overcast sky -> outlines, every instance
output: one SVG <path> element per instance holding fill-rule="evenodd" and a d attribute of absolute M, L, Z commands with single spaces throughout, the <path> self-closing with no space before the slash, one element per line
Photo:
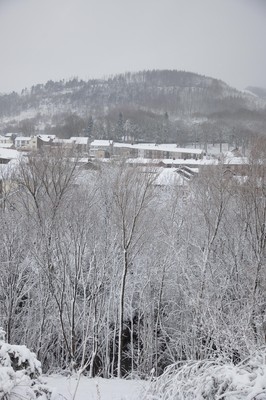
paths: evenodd
<path fill-rule="evenodd" d="M 0 0 L 0 93 L 17 90 L 50 80 L 68 79 L 75 76 L 85 79 L 102 77 L 110 74 L 147 69 L 173 69 L 191 71 L 221 79 L 233 86 L 243 90 L 247 85 L 266 86 L 266 0 Z"/>

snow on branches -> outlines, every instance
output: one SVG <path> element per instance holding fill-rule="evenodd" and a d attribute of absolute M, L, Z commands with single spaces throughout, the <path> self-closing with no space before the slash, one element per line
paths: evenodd
<path fill-rule="evenodd" d="M 43 384 L 39 378 L 41 373 L 41 363 L 37 360 L 36 355 L 29 350 L 25 345 L 12 345 L 4 342 L 5 333 L 1 327 L 0 329 L 0 399 L 9 400 L 18 399 L 31 399 L 50 400 L 52 392 L 47 386 Z"/>
<path fill-rule="evenodd" d="M 237 365 L 222 359 L 217 359 L 196 361 L 192 361 L 183 365 L 176 363 L 168 367 L 162 375 L 154 381 L 144 400 L 218 400 L 222 399 L 229 400 L 266 400 L 266 350 L 265 348 Z"/>

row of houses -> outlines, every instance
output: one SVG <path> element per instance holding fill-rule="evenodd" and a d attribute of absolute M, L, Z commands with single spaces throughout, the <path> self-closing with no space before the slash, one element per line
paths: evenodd
<path fill-rule="evenodd" d="M 82 154 L 87 155 L 91 158 L 126 158 L 163 159 L 185 159 L 183 160 L 190 159 L 198 160 L 203 158 L 204 153 L 202 149 L 180 148 L 175 144 L 164 144 L 142 143 L 138 144 L 122 143 L 115 142 L 111 140 L 95 140 L 91 141 L 86 137 L 72 137 L 69 139 L 60 139 L 53 135 L 37 135 L 28 137 L 19 135 L 14 138 L 10 134 L 5 136 L 0 136 L 0 147 L 10 148 L 14 148 L 21 151 L 31 151 L 38 150 L 45 146 L 53 147 L 60 145 L 64 145 L 65 147 L 74 148 Z"/>
<path fill-rule="evenodd" d="M 9 191 L 9 182 L 6 177 L 16 169 L 21 157 L 27 156 L 28 151 L 39 149 L 43 146 L 49 146 L 51 148 L 58 145 L 71 146 L 81 146 L 80 148 L 84 154 L 80 157 L 80 171 L 81 177 L 87 174 L 89 175 L 92 170 L 101 168 L 102 163 L 96 161 L 102 158 L 102 161 L 119 160 L 124 157 L 126 163 L 130 165 L 136 165 L 148 167 L 152 166 L 152 170 L 159 174 L 154 184 L 158 187 L 182 187 L 183 193 L 185 192 L 190 180 L 196 176 L 201 168 L 213 168 L 222 164 L 224 165 L 224 176 L 234 179 L 242 179 L 245 174 L 245 170 L 248 166 L 248 161 L 242 157 L 236 157 L 232 151 L 220 159 L 216 158 L 204 157 L 204 152 L 199 149 L 180 148 L 173 144 L 158 144 L 144 143 L 140 144 L 118 143 L 108 140 L 95 140 L 88 143 L 88 138 L 80 137 L 60 140 L 54 136 L 39 135 L 34 137 L 22 137 L 18 136 L 13 144 L 17 149 L 8 148 L 8 140 L 4 143 L 0 144 L 0 206 L 3 192 Z M 3 182 L 5 182 L 5 190 L 3 190 Z"/>
<path fill-rule="evenodd" d="M 37 150 L 45 146 L 54 146 L 63 145 L 67 147 L 76 147 L 82 152 L 88 152 L 88 137 L 72 137 L 69 139 L 60 139 L 53 135 L 37 135 L 26 137 L 28 136 L 17 136 L 13 137 L 10 135 L 6 136 L 0 136 L 0 147 L 13 148 L 13 147 L 19 150 L 28 151 L 32 151 Z"/>

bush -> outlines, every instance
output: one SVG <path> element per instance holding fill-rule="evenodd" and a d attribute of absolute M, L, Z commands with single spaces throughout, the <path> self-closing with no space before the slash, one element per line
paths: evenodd
<path fill-rule="evenodd" d="M 50 400 L 52 392 L 46 385 L 42 383 L 40 379 L 41 371 L 41 364 L 37 359 L 34 353 L 32 353 L 26 346 L 12 345 L 4 342 L 5 333 L 0 327 L 0 399 L 8 400 L 29 399 Z"/>
<path fill-rule="evenodd" d="M 154 381 L 145 396 L 145 400 L 217 400 L 221 399 L 240 400 L 266 400 L 266 353 L 265 348 L 243 362 L 235 365 L 227 360 L 221 359 L 198 361 L 192 361 L 182 366 L 178 363 L 169 366 L 161 376 Z"/>

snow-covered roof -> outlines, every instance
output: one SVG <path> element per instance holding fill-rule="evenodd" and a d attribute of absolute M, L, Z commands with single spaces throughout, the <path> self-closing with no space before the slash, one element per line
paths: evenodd
<path fill-rule="evenodd" d="M 118 148 L 132 148 L 133 145 L 128 143 L 126 143 L 114 142 L 113 145 L 113 147 Z"/>
<path fill-rule="evenodd" d="M 71 137 L 70 139 L 73 143 L 82 145 L 86 145 L 88 142 L 88 137 Z"/>
<path fill-rule="evenodd" d="M 174 144 L 164 144 L 146 143 L 140 143 L 131 145 L 133 148 L 142 149 L 155 150 L 168 151 L 172 151 L 176 149 L 178 147 Z"/>
<path fill-rule="evenodd" d="M 13 143 L 11 142 L 7 142 L 9 143 L 0 143 L 0 147 L 3 148 L 7 148 L 7 149 L 12 147 L 13 145 Z"/>
<path fill-rule="evenodd" d="M 15 140 L 16 141 L 30 141 L 31 139 L 31 137 L 21 136 L 20 137 L 16 137 Z"/>
<path fill-rule="evenodd" d="M 70 140 L 72 139 L 67 139 L 55 138 L 53 141 L 53 143 L 66 144 L 72 144 L 74 143 Z"/>
<path fill-rule="evenodd" d="M 54 140 L 56 137 L 56 135 L 38 134 L 40 135 L 37 135 L 39 139 L 40 138 L 42 141 L 49 142 L 50 140 Z"/>
<path fill-rule="evenodd" d="M 109 146 L 113 144 L 113 141 L 111 140 L 95 140 L 89 144 L 91 145 L 89 146 L 105 147 Z"/>
<path fill-rule="evenodd" d="M 164 160 L 160 159 L 152 159 L 139 157 L 137 158 L 128 158 L 126 159 L 126 163 L 133 164 L 152 164 L 157 165 Z"/>
<path fill-rule="evenodd" d="M 176 144 L 163 144 L 145 143 L 134 144 L 124 143 L 114 143 L 114 147 L 121 148 L 125 148 L 143 150 L 163 151 L 168 152 L 184 153 L 195 154 L 199 154 L 199 155 L 203 153 L 203 149 L 185 148 L 181 148 L 176 146 Z"/>
<path fill-rule="evenodd" d="M 21 132 L 19 133 L 9 132 L 5 134 L 5 137 L 9 137 L 9 138 L 13 136 L 19 136 L 17 135 L 21 134 Z"/>
<path fill-rule="evenodd" d="M 188 180 L 186 179 L 182 176 L 177 173 L 175 168 L 162 168 L 159 172 L 159 174 L 155 181 L 155 185 L 164 186 L 183 186 L 188 184 Z"/>
<path fill-rule="evenodd" d="M 0 158 L 5 159 L 18 159 L 21 155 L 21 153 L 16 150 L 12 149 L 8 149 L 0 147 Z"/>

